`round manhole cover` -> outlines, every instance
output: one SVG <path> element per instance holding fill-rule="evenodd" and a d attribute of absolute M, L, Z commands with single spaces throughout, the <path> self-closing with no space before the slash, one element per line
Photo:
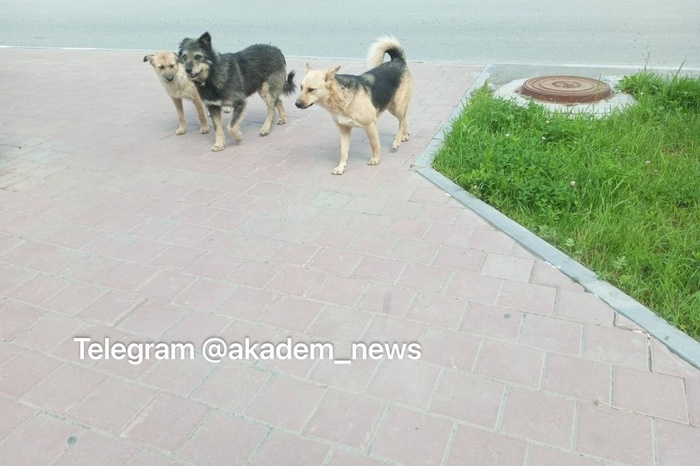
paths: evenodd
<path fill-rule="evenodd" d="M 520 90 L 521 94 L 532 97 L 533 99 L 555 103 L 568 104 L 590 103 L 609 98 L 612 96 L 612 90 L 609 85 L 601 81 L 591 78 L 572 76 L 545 76 L 528 79 L 523 85 Z"/>

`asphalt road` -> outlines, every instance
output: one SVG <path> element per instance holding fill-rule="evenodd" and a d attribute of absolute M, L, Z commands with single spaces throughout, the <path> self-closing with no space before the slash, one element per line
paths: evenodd
<path fill-rule="evenodd" d="M 47 47 L 71 47 L 146 50 L 175 49 L 181 37 L 198 35 L 207 30 L 212 34 L 215 47 L 222 51 L 232 51 L 254 42 L 275 43 L 289 56 L 362 58 L 372 40 L 381 34 L 392 34 L 400 38 L 411 60 L 452 61 L 475 63 L 586 64 L 685 67 L 700 67 L 700 0 L 587 0 L 497 0 L 491 1 L 459 0 L 379 0 L 303 0 L 296 2 L 273 0 L 193 0 L 188 2 L 155 0 L 123 0 L 110 2 L 89 0 L 0 0 L 0 45 Z"/>

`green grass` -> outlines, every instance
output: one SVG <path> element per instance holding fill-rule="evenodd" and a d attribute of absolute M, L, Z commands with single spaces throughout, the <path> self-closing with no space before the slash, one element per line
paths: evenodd
<path fill-rule="evenodd" d="M 523 108 L 493 97 L 486 87 L 477 91 L 454 124 L 434 162 L 436 169 L 470 192 L 569 254 L 694 338 L 700 339 L 700 78 L 675 76 L 664 78 L 646 71 L 623 79 L 620 88 L 636 97 L 639 104 L 601 119 L 580 115 L 551 114 L 535 103 Z"/>

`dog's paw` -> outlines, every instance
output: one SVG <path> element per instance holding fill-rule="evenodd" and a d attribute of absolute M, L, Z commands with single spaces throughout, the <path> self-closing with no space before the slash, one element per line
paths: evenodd
<path fill-rule="evenodd" d="M 181 127 L 177 129 L 175 134 L 178 135 L 182 135 L 186 133 L 186 129 L 185 127 Z"/>
<path fill-rule="evenodd" d="M 208 134 L 210 131 L 208 127 L 201 127 L 200 129 L 200 133 L 203 134 Z"/>
<path fill-rule="evenodd" d="M 391 147 L 395 150 L 399 148 L 401 144 L 401 139 L 397 138 L 395 138 L 393 142 Z"/>
<path fill-rule="evenodd" d="M 217 152 L 218 151 L 222 151 L 224 148 L 225 147 L 224 144 L 216 144 L 212 146 L 211 151 Z"/>
<path fill-rule="evenodd" d="M 380 162 L 380 158 L 378 157 L 373 157 L 368 161 L 368 165 L 378 165 Z"/>
<path fill-rule="evenodd" d="M 278 125 L 282 125 L 286 124 L 286 118 L 281 118 L 279 119 L 278 119 L 277 123 Z"/>
<path fill-rule="evenodd" d="M 226 113 L 230 113 L 232 112 L 232 108 L 230 107 L 223 107 L 223 112 Z"/>
<path fill-rule="evenodd" d="M 229 132 L 236 142 L 240 142 L 243 138 L 243 135 L 241 131 L 236 128 L 229 128 Z"/>
<path fill-rule="evenodd" d="M 333 169 L 332 174 L 335 175 L 341 175 L 343 174 L 345 170 L 345 166 L 343 165 L 339 165 Z"/>
<path fill-rule="evenodd" d="M 263 128 L 264 129 L 261 129 L 259 133 L 261 137 L 262 136 L 265 136 L 269 134 L 270 133 L 270 129 L 268 127 L 267 129 Z"/>

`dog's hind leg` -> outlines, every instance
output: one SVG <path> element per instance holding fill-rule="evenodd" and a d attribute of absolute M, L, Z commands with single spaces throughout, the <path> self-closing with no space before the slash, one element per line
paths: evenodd
<path fill-rule="evenodd" d="M 204 134 L 209 133 L 209 129 L 206 114 L 201 100 L 198 94 L 195 94 L 192 100 L 194 105 L 197 112 L 200 123 L 200 133 Z"/>
<path fill-rule="evenodd" d="M 183 135 L 186 131 L 186 119 L 185 121 L 182 99 L 176 98 L 172 98 L 172 99 L 177 111 L 179 123 L 179 127 L 176 131 L 175 135 Z"/>
<path fill-rule="evenodd" d="M 240 124 L 246 109 L 246 102 L 245 98 L 240 98 L 233 101 L 232 108 L 233 112 L 231 120 L 229 124 L 229 133 L 234 137 L 237 142 L 241 141 L 243 137 L 242 133 L 240 130 Z"/>
<path fill-rule="evenodd" d="M 277 124 L 280 125 L 286 124 L 286 115 L 283 104 L 280 98 L 277 98 L 276 102 L 276 106 L 279 117 Z"/>
<path fill-rule="evenodd" d="M 276 101 L 279 100 L 271 91 L 269 82 L 264 82 L 260 90 L 259 94 L 265 103 L 267 110 L 267 115 L 265 120 L 262 126 L 260 131 L 260 135 L 264 136 L 270 133 L 271 125 L 275 115 L 275 111 Z"/>
<path fill-rule="evenodd" d="M 352 127 L 344 125 L 338 124 L 337 125 L 340 132 L 340 160 L 338 166 L 333 169 L 332 174 L 337 175 L 342 175 L 344 172 L 347 165 L 349 146 L 351 137 L 351 133 Z"/>
<path fill-rule="evenodd" d="M 224 149 L 225 145 L 225 137 L 222 124 L 221 110 L 221 106 L 208 106 L 208 110 L 212 118 L 213 125 L 215 130 L 215 143 L 210 150 L 214 151 L 220 151 Z"/>
<path fill-rule="evenodd" d="M 368 136 L 372 152 L 372 156 L 368 162 L 369 165 L 376 165 L 380 163 L 381 154 L 380 151 L 380 141 L 377 127 L 375 122 L 373 122 L 364 127 L 365 130 Z"/>

